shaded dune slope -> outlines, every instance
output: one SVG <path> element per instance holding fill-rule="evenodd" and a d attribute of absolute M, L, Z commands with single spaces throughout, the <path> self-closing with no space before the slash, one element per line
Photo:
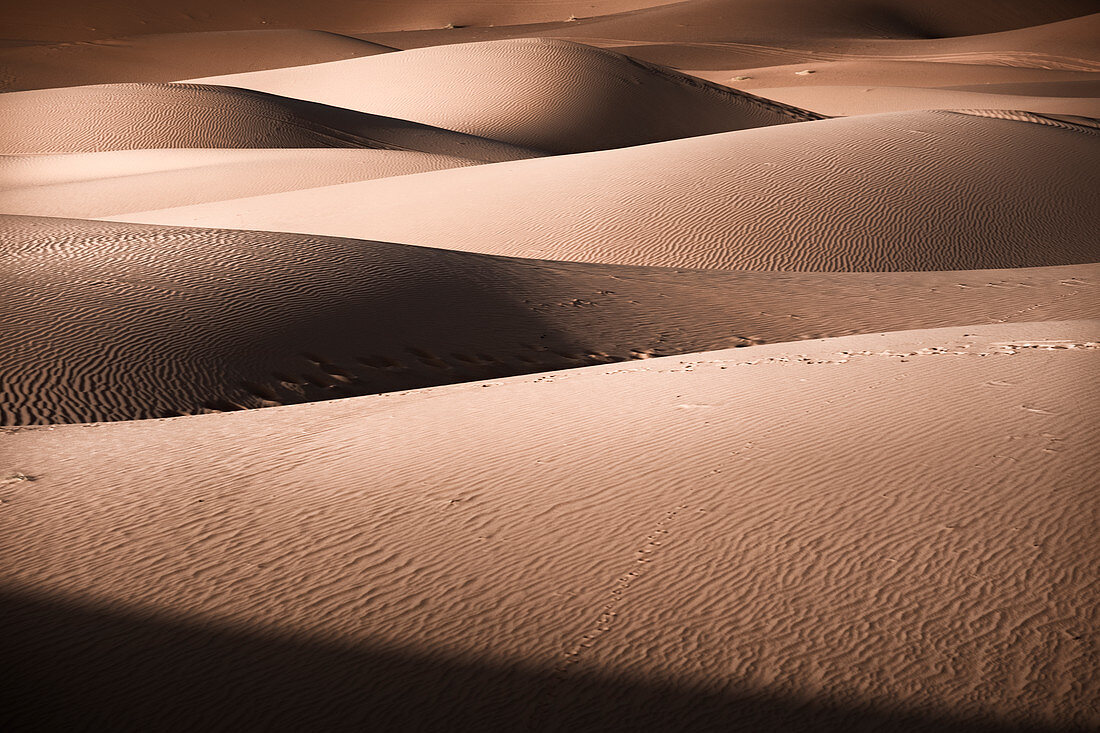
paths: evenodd
<path fill-rule="evenodd" d="M 216 201 L 471 165 L 477 162 L 466 158 L 411 151 L 364 148 L 290 148 L 286 149 L 178 148 L 174 149 L 127 150 L 86 153 L 0 156 L 0 209 L 1 213 L 84 218 L 110 215 L 122 212 Z"/>
<path fill-rule="evenodd" d="M 34 481 L 1 486 L 5 588 L 20 599 L 9 619 L 8 663 L 31 693 L 13 698 L 15 709 L 45 693 L 79 705 L 83 716 L 147 730 L 170 718 L 194 729 L 291 727 L 337 729 L 592 730 L 1063 731 L 1096 729 L 1098 685 L 1090 630 L 1098 623 L 1093 568 L 1100 560 L 1094 532 L 1098 421 L 1082 404 L 1095 400 L 1100 324 L 1046 322 L 924 331 L 755 347 L 410 393 L 243 413 L 84 427 L 35 428 L 0 436 Z"/>
<path fill-rule="evenodd" d="M 303 232 L 400 242 L 511 256 L 638 265 L 757 270 L 883 271 L 969 269 L 1067 264 L 1100 260 L 1100 131 L 1091 126 L 1027 113 L 925 111 L 818 121 L 734 132 L 625 149 L 468 168 L 173 209 L 122 215 L 116 218 L 149 223 Z"/>
<path fill-rule="evenodd" d="M 736 91 L 664 68 L 639 62 L 616 53 L 570 42 L 546 39 L 520 39 L 496 42 L 450 45 L 309 66 L 209 77 L 192 82 L 246 88 L 404 119 L 557 153 L 584 152 L 739 129 L 818 119 L 819 115 Z"/>
<path fill-rule="evenodd" d="M 164 82 L 207 74 L 239 72 L 325 62 L 389 52 L 395 49 L 346 36 L 317 30 L 283 29 L 162 34 L 119 38 L 93 43 L 64 43 L 0 48 L 0 92 L 121 82 Z"/>
<path fill-rule="evenodd" d="M 852 275 L 712 272 L 520 260 L 377 242 L 228 230 L 187 229 L 30 217 L 4 217 L 6 274 L 1 297 L 9 310 L 0 340 L 0 423 L 11 424 L 132 419 L 326 399 L 715 348 L 879 330 L 1029 319 L 1086 317 L 1095 312 L 1096 267 L 954 273 Z"/>
<path fill-rule="evenodd" d="M 149 84 L 118 84 L 5 93 L 0 96 L 0 115 L 4 116 L 5 135 L 0 141 L 0 153 L 49 153 L 162 148 L 218 148 L 333 147 L 405 149 L 491 161 L 533 157 L 539 153 L 503 143 L 411 122 L 241 89 L 201 85 Z"/>

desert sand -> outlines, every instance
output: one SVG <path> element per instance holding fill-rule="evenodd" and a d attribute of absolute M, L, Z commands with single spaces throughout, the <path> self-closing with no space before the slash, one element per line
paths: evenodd
<path fill-rule="evenodd" d="M 282 0 L 45 1 L 8 12 L 0 58 L 0 657 L 10 678 L 0 716 L 4 730 L 1088 731 L 1100 727 L 1100 554 L 1096 540 L 1100 460 L 1100 8 L 1090 1 L 604 0 L 289 3 Z"/>

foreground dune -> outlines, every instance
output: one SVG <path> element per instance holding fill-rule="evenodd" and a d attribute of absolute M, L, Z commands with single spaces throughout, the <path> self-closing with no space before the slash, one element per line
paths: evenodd
<path fill-rule="evenodd" d="M 754 270 L 948 270 L 1050 265 L 1097 261 L 1100 243 L 1100 132 L 1095 127 L 1027 114 L 934 111 L 876 115 L 775 126 L 616 150 L 473 167 L 164 210 L 124 214 L 113 218 L 150 223 L 300 232 L 408 243 L 502 255 L 621 264 Z"/>
<path fill-rule="evenodd" d="M 707 349 L 871 331 L 971 323 L 1099 317 L 1094 289 L 1099 265 L 1028 270 L 854 275 L 708 272 L 511 259 L 377 242 L 230 230 L 187 229 L 30 217 L 3 217 L 3 257 L 11 272 L 0 284 L 0 300 L 8 304 L 9 320 L 0 342 L 0 425 L 133 419 L 327 399 Z"/>
<path fill-rule="evenodd" d="M 584 45 L 549 39 L 520 39 L 496 42 L 450 45 L 314 65 L 194 79 L 193 83 L 240 87 L 408 120 L 557 153 L 584 152 L 739 129 L 817 119 L 821 116 L 700 80 L 665 68 L 640 63 L 622 55 Z"/>
<path fill-rule="evenodd" d="M 213 86 L 150 84 L 117 84 L 5 93 L 0 96 L 0 115 L 4 116 L 5 135 L 0 140 L 0 154 L 87 152 L 149 148 L 221 148 L 334 147 L 403 149 L 489 161 L 511 160 L 536 156 L 538 152 L 495 141 L 411 122 L 240 89 Z"/>
<path fill-rule="evenodd" d="M 114 729 L 150 729 L 167 720 L 188 729 L 264 728 L 510 730 L 1089 730 L 1100 724 L 1091 631 L 1096 624 L 1093 479 L 1099 470 L 1096 415 L 1080 406 L 1095 399 L 1100 324 L 1093 322 L 966 327 L 772 345 L 271 410 L 110 425 L 23 429 L 0 438 L 20 458 L 2 488 L 5 619 L 14 689 L 6 716 L 68 725 L 109 720 Z M 20 683 L 49 689 L 58 706 L 20 692 Z"/>

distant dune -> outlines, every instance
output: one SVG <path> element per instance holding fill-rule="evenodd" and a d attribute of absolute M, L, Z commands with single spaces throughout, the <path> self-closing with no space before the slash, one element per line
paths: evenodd
<path fill-rule="evenodd" d="M 328 32 L 296 29 L 270 29 L 164 34 L 118 38 L 98 43 L 68 43 L 14 46 L 0 49 L 0 91 L 11 91 L 120 82 L 164 82 L 212 73 L 240 72 L 316 63 L 383 53 L 395 50 L 385 46 Z"/>
<path fill-rule="evenodd" d="M 0 213 L 72 217 L 95 217 L 154 208 L 196 204 L 471 165 L 480 162 L 466 158 L 411 151 L 370 148 L 168 148 L 61 154 L 0 156 Z M 465 145 L 455 144 L 457 151 L 464 152 Z"/>
<path fill-rule="evenodd" d="M 819 119 L 818 115 L 715 85 L 665 68 L 641 64 L 619 54 L 579 44 L 545 39 L 521 39 L 438 47 L 339 62 L 191 80 L 195 83 L 242 87 L 400 118 L 557 153 L 575 153 L 740 129 Z"/>
<path fill-rule="evenodd" d="M 1096 261 L 1100 253 L 1100 130 L 1037 116 L 935 111 L 874 115 L 770 127 L 625 149 L 468 168 L 150 212 L 124 214 L 114 218 L 150 223 L 304 232 L 409 243 L 512 256 L 622 264 L 733 269 L 861 271 L 936 270 L 1034 266 Z"/>
<path fill-rule="evenodd" d="M 158 148 L 225 148 L 334 147 L 400 149 L 472 158 L 485 162 L 531 157 L 540 153 L 501 143 L 411 122 L 250 91 L 216 86 L 150 84 L 118 84 L 18 92 L 0 94 L 0 108 L 7 134 L 0 142 L 0 154 L 80 152 Z"/>

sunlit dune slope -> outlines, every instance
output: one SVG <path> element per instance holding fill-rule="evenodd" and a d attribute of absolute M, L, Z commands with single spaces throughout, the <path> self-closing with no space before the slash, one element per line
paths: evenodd
<path fill-rule="evenodd" d="M 873 271 L 972 269 L 1067 264 L 1100 260 L 1100 131 L 1087 120 L 1076 123 L 1024 113 L 928 111 L 866 116 L 783 125 L 616 150 L 443 171 L 203 205 L 120 215 L 119 219 L 152 223 L 302 232 L 373 239 L 513 256 L 623 264 L 731 269 Z"/>
<path fill-rule="evenodd" d="M 575 43 L 545 39 L 522 39 L 505 41 L 451 45 L 299 67 L 210 77 L 190 81 L 254 89 L 418 122 L 558 153 L 583 152 L 732 130 L 817 119 L 818 115 L 732 90 L 660 67 L 645 65 L 615 53 Z"/>
<path fill-rule="evenodd" d="M 412 151 L 365 148 L 204 148 L 170 148 L 84 153 L 0 156 L 0 213 L 47 216 L 94 217 L 153 208 L 208 202 L 471 165 L 479 162 L 465 158 Z"/>
<path fill-rule="evenodd" d="M 280 409 L 121 424 L 31 429 L 0 436 L 23 477 L 0 486 L 8 657 L 17 684 L 31 679 L 69 704 L 44 709 L 29 696 L 13 695 L 8 715 L 29 709 L 35 721 L 72 712 L 132 729 L 157 728 L 165 719 L 192 729 L 240 727 L 423 729 L 940 731 L 1087 730 L 1100 724 L 1093 701 L 1100 695 L 1089 633 L 1097 623 L 1094 477 L 1100 472 L 1095 411 L 1100 324 L 1048 322 L 931 330 L 763 346 Z"/>

